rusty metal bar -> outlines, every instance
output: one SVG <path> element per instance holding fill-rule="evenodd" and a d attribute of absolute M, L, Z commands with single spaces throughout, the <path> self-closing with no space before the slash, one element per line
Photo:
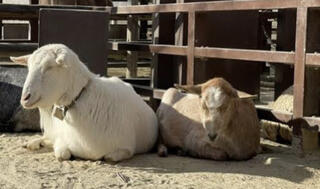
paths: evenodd
<path fill-rule="evenodd" d="M 187 64 L 187 84 L 194 84 L 194 53 L 195 47 L 194 49 L 195 43 L 195 12 L 192 11 L 188 13 L 188 45 Z"/>
<path fill-rule="evenodd" d="M 304 116 L 303 115 L 304 103 L 304 94 L 305 72 L 306 53 L 307 23 L 307 8 L 298 8 L 297 11 L 296 37 L 296 43 L 295 47 L 296 51 L 295 56 L 294 80 L 294 110 L 293 110 L 295 118 Z"/>

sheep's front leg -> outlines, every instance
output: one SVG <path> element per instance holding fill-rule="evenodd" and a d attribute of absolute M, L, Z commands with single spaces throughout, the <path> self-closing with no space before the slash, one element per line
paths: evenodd
<path fill-rule="evenodd" d="M 112 160 L 110 161 L 116 162 L 128 159 L 132 157 L 133 153 L 130 151 L 126 149 L 119 149 L 115 151 L 104 156 L 104 159 L 107 161 Z"/>
<path fill-rule="evenodd" d="M 71 153 L 66 144 L 64 143 L 59 139 L 58 138 L 54 145 L 54 150 L 55 156 L 59 161 L 68 160 L 71 158 Z"/>
<path fill-rule="evenodd" d="M 23 145 L 23 147 L 27 148 L 29 150 L 34 151 L 38 150 L 42 147 L 44 147 L 51 146 L 52 144 L 46 137 L 42 136 L 41 138 L 34 139 L 30 141 Z"/>

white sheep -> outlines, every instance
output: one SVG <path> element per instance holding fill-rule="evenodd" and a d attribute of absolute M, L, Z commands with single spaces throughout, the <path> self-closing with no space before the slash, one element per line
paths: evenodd
<path fill-rule="evenodd" d="M 260 133 L 259 122 L 253 102 L 249 99 L 245 99 L 239 98 L 237 92 L 228 82 L 221 78 L 214 78 L 202 84 L 191 86 L 179 86 L 190 92 L 196 93 L 199 95 L 191 94 L 184 94 L 173 88 L 168 89 L 165 93 L 157 112 L 160 130 L 160 144 L 158 147 L 158 154 L 161 156 L 167 156 L 167 148 L 175 148 L 187 153 L 191 156 L 216 160 L 225 160 L 229 159 L 240 160 L 250 159 L 260 151 Z"/>
<path fill-rule="evenodd" d="M 31 150 L 37 150 L 43 145 L 53 145 L 55 155 L 58 160 L 68 160 L 72 155 L 83 159 L 96 160 L 103 158 L 107 160 L 115 161 L 119 161 L 130 158 L 135 154 L 149 151 L 154 145 L 157 138 L 158 130 L 157 119 L 155 114 L 151 108 L 136 94 L 132 86 L 115 77 L 109 78 L 100 77 L 91 73 L 74 52 L 63 44 L 52 44 L 41 47 L 30 55 L 18 57 L 11 57 L 13 62 L 21 64 L 27 64 L 29 72 L 22 92 L 21 103 L 26 109 L 39 108 L 41 125 L 44 132 L 43 138 L 32 141 L 27 144 L 27 148 Z"/>

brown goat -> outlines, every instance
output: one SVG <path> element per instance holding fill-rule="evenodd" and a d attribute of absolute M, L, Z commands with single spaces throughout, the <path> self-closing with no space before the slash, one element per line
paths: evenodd
<path fill-rule="evenodd" d="M 165 157 L 167 153 L 167 148 L 178 148 L 190 155 L 196 157 L 217 160 L 226 160 L 230 159 L 237 160 L 246 160 L 256 155 L 260 149 L 260 133 L 259 122 L 253 102 L 249 99 L 245 98 L 239 98 L 237 91 L 228 82 L 221 78 L 214 78 L 202 84 L 191 86 L 176 86 L 179 88 L 195 94 L 184 94 L 173 88 L 168 89 L 164 95 L 157 113 L 160 125 L 160 143 L 158 147 L 158 154 Z"/>

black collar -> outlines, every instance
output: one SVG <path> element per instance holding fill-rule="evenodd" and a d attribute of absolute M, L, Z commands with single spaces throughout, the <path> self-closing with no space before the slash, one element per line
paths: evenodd
<path fill-rule="evenodd" d="M 64 120 L 64 116 L 65 117 L 67 112 L 75 103 L 81 96 L 83 92 L 84 90 L 85 92 L 85 90 L 88 85 L 89 81 L 88 82 L 81 90 L 76 97 L 72 101 L 69 105 L 65 106 L 53 106 L 53 116 L 61 120 Z"/>

